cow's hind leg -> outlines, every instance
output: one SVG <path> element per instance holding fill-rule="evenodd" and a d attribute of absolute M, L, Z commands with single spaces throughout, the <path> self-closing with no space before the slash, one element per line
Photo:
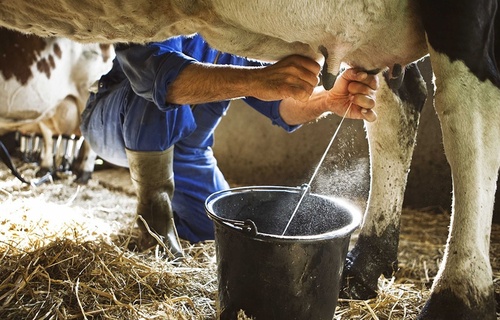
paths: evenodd
<path fill-rule="evenodd" d="M 40 168 L 37 173 L 37 177 L 42 177 L 50 173 L 56 179 L 55 171 L 54 158 L 53 149 L 54 151 L 53 130 L 46 125 L 43 120 L 38 123 L 39 130 L 42 134 L 44 145 L 41 156 Z"/>
<path fill-rule="evenodd" d="M 96 158 L 97 158 L 97 154 L 92 150 L 89 144 L 86 140 L 83 140 L 81 147 L 77 156 L 72 165 L 72 170 L 75 175 L 76 173 L 76 178 L 75 182 L 79 184 L 87 184 L 91 178 L 94 170 Z"/>
<path fill-rule="evenodd" d="M 452 171 L 453 189 L 453 204 L 450 232 L 442 263 L 433 284 L 431 296 L 421 314 L 421 319 L 495 319 L 495 304 L 492 274 L 489 257 L 489 245 L 493 207 L 498 172 L 500 164 L 500 145 L 498 141 L 500 134 L 500 90 L 488 80 L 480 81 L 462 61 L 451 62 L 446 55 L 431 52 L 431 59 L 436 78 L 435 106 L 441 123 L 445 152 Z"/>
<path fill-rule="evenodd" d="M 396 82 L 399 87 L 391 89 L 392 83 L 388 81 L 381 81 L 382 85 L 377 95 L 377 106 L 378 120 L 372 123 L 367 123 L 366 127 L 368 135 L 371 166 L 371 182 L 369 199 L 361 231 L 355 247 L 349 252 L 344 270 L 342 297 L 365 299 L 376 296 L 378 280 L 381 274 L 391 276 L 397 267 L 397 252 L 399 241 L 400 218 L 408 173 L 415 143 L 418 124 L 421 110 L 427 96 L 424 82 L 417 65 L 411 65 L 407 69 L 402 83 Z"/>

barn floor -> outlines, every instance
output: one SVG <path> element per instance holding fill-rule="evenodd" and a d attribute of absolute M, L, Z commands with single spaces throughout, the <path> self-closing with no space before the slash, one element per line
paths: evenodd
<path fill-rule="evenodd" d="M 78 186 L 72 183 L 73 176 L 63 176 L 60 180 L 37 187 L 24 186 L 12 177 L 6 167 L 0 164 L 0 319 L 215 319 L 216 280 L 215 251 L 212 242 L 194 245 L 183 243 L 188 254 L 183 262 L 166 261 L 155 249 L 141 253 L 133 250 L 136 236 L 133 220 L 135 201 L 127 170 L 121 169 L 109 169 L 96 172 L 88 185 Z M 400 269 L 394 278 L 379 280 L 380 294 L 376 299 L 361 301 L 340 300 L 335 319 L 414 319 L 428 296 L 430 286 L 443 252 L 449 218 L 447 212 L 437 215 L 421 210 L 404 210 L 400 248 Z M 500 225 L 494 225 L 492 230 L 491 261 L 493 266 L 496 293 L 500 297 Z M 20 169 L 25 177 L 33 177 L 35 168 L 24 164 Z"/>

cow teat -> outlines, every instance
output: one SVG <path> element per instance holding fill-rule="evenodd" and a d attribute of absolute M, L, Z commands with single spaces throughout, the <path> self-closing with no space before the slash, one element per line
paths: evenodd
<path fill-rule="evenodd" d="M 329 90 L 332 89 L 336 79 L 336 77 L 334 74 L 330 73 L 328 73 L 327 69 L 327 65 L 326 62 L 323 68 L 321 77 L 323 88 L 324 86 L 325 90 Z"/>
<path fill-rule="evenodd" d="M 325 60 L 322 68 L 321 77 L 322 84 L 325 89 L 325 90 L 329 90 L 334 87 L 333 86 L 335 82 L 336 78 L 336 75 L 328 71 L 329 67 L 328 60 L 329 55 L 328 50 L 322 45 L 318 47 L 318 48 L 322 55 L 324 56 Z"/>
<path fill-rule="evenodd" d="M 404 72 L 405 74 L 403 67 L 399 64 L 394 64 L 392 68 L 389 68 L 389 69 L 384 75 L 386 78 L 390 88 L 394 91 L 398 91 L 401 86 L 403 82 L 404 76 Z"/>

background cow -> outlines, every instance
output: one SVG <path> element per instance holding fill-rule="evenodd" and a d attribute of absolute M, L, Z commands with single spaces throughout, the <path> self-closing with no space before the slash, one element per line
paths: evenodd
<path fill-rule="evenodd" d="M 0 91 L 0 135 L 17 130 L 28 136 L 42 135 L 43 139 L 40 169 L 39 176 L 55 170 L 54 158 L 55 144 L 54 136 L 79 136 L 80 115 L 89 96 L 89 87 L 111 68 L 114 51 L 112 45 L 83 44 L 63 38 L 41 38 L 37 36 L 24 34 L 4 28 L 0 28 Z M 96 156 L 87 143 L 83 142 L 81 157 L 75 164 L 74 170 L 80 182 L 84 183 L 90 178 Z"/>
<path fill-rule="evenodd" d="M 181 1 L 165 0 L 154 2 L 143 0 L 125 1 L 37 0 L 33 1 L 3 0 L 0 9 L 0 23 L 6 26 L 43 35 L 63 35 L 77 40 L 106 42 L 162 40 L 171 35 L 199 32 L 217 49 L 258 59 L 275 60 L 292 53 L 306 55 L 324 61 L 323 85 L 330 87 L 341 62 L 371 71 L 384 71 L 387 80 L 377 96 L 379 120 L 367 125 L 371 162 L 371 190 L 359 241 L 349 255 L 345 270 L 346 294 L 358 298 L 367 298 L 375 293 L 379 274 L 391 274 L 397 263 L 397 249 L 402 201 L 424 94 L 422 80 L 415 66 L 408 69 L 406 80 L 401 81 L 404 67 L 429 53 L 435 77 L 435 107 L 441 122 L 444 144 L 453 179 L 453 207 L 449 238 L 440 270 L 434 282 L 431 296 L 421 314 L 424 319 L 495 319 L 495 302 L 489 254 L 489 245 L 493 202 L 500 163 L 500 148 L 497 139 L 500 134 L 500 83 L 495 46 L 497 0 L 467 0 L 373 0 L 361 1 L 289 0 L 259 1 L 234 0 Z"/>

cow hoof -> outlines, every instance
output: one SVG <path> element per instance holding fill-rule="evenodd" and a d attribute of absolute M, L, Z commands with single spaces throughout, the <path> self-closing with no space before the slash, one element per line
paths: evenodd
<path fill-rule="evenodd" d="M 466 304 L 450 290 L 444 290 L 437 293 L 433 293 L 425 305 L 417 319 L 420 320 L 447 320 L 451 319 L 456 320 L 467 320 L 471 319 L 492 320 L 496 320 L 495 301 L 493 294 L 481 304 L 477 304 L 471 307 Z"/>
<path fill-rule="evenodd" d="M 367 282 L 367 279 L 356 272 L 352 270 L 348 270 L 347 265 L 343 273 L 341 290 L 339 294 L 339 298 L 349 299 L 364 300 L 373 298 L 377 296 L 377 290 L 378 278 L 374 283 L 373 281 Z"/>
<path fill-rule="evenodd" d="M 58 178 L 56 174 L 51 170 L 47 168 L 41 167 L 40 168 L 36 173 L 35 175 L 37 178 L 41 178 L 46 176 L 49 174 L 51 175 L 53 180 L 55 180 Z"/>
<path fill-rule="evenodd" d="M 75 180 L 76 183 L 82 185 L 88 184 L 88 183 L 92 176 L 92 172 L 86 171 L 81 172 L 83 173 L 78 174 Z"/>
<path fill-rule="evenodd" d="M 350 251 L 347 257 L 342 276 L 342 284 L 339 296 L 342 298 L 364 300 L 376 297 L 377 295 L 379 272 L 375 274 L 371 275 L 368 269 L 360 270 L 356 268 L 355 257 L 356 255 Z"/>
<path fill-rule="evenodd" d="M 342 277 L 342 289 L 340 294 L 341 298 L 358 299 L 364 300 L 376 297 L 378 288 L 378 281 L 381 275 L 391 278 L 397 269 L 397 238 L 399 234 L 396 227 L 388 227 L 381 237 L 368 236 L 359 236 L 358 240 L 354 248 L 348 254 L 346 260 Z"/>

